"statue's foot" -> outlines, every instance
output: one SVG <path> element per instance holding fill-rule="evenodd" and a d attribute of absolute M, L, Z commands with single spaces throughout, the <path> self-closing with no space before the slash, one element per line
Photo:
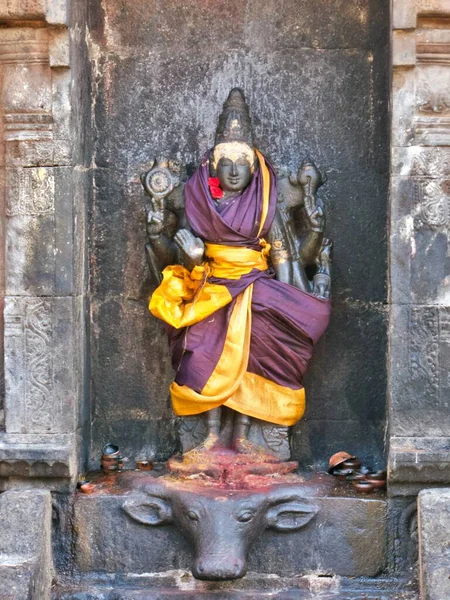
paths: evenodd
<path fill-rule="evenodd" d="M 233 439 L 232 444 L 232 449 L 241 454 L 246 455 L 258 462 L 273 463 L 280 462 L 277 457 L 267 452 L 260 446 L 251 442 L 245 437 L 238 437 Z"/>
<path fill-rule="evenodd" d="M 219 441 L 219 435 L 214 433 L 210 433 L 203 442 L 191 450 L 183 454 L 183 460 L 188 461 L 193 460 L 199 457 L 215 450 L 222 447 L 221 443 Z"/>

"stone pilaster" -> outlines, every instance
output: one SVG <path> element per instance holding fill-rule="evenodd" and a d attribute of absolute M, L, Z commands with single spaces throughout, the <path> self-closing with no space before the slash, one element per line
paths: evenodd
<path fill-rule="evenodd" d="M 49 600 L 51 593 L 51 577 L 52 571 L 51 538 L 52 505 L 50 492 L 41 490 L 11 491 L 6 492 L 0 496 L 0 525 L 1 529 L 0 544 L 0 598 L 7 600 Z"/>
<path fill-rule="evenodd" d="M 421 600 L 438 600 L 450 597 L 450 559 L 448 549 L 448 539 L 450 528 L 450 489 L 441 489 L 439 490 L 423 490 L 418 497 L 419 543 L 420 577 Z"/>
<path fill-rule="evenodd" d="M 448 374 L 450 359 L 450 85 L 450 4 L 445 0 L 393 0 L 392 138 L 391 223 L 390 227 L 391 305 L 389 370 L 390 432 L 389 472 L 390 489 L 395 493 L 411 494 L 426 486 L 448 482 L 450 475 L 449 451 L 450 447 L 450 381 Z"/>
<path fill-rule="evenodd" d="M 4 299 L 4 357 L 5 391 L 3 429 L 0 435 L 0 485 L 8 486 L 6 477 L 50 477 L 54 487 L 56 479 L 75 479 L 79 452 L 78 433 L 82 425 L 84 350 L 84 280 L 82 260 L 84 241 L 84 190 L 88 187 L 83 179 L 83 165 L 77 165 L 78 143 L 74 114 L 77 97 L 74 80 L 73 57 L 76 53 L 70 42 L 71 14 L 68 0 L 9 0 L 0 2 L 0 19 L 9 25 L 0 31 L 1 168 L 4 253 L 3 259 L 2 295 Z"/>

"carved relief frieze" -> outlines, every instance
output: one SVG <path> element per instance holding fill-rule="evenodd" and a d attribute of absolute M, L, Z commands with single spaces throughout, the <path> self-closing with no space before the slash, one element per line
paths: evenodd
<path fill-rule="evenodd" d="M 409 345 L 409 369 L 412 382 L 420 380 L 426 382 L 426 386 L 429 393 L 436 393 L 439 388 L 439 316 L 437 307 L 411 307 L 409 328 L 410 332 Z"/>
<path fill-rule="evenodd" d="M 450 29 L 433 28 L 436 26 L 435 20 L 431 21 L 427 19 L 421 19 L 419 28 L 416 35 L 416 46 L 417 62 L 419 63 L 450 66 Z"/>
<path fill-rule="evenodd" d="M 53 152 L 53 131 L 54 125 L 52 89 L 52 74 L 49 62 L 49 32 L 47 28 L 36 28 L 23 27 L 4 29 L 0 35 L 0 64 L 2 79 L 1 101 L 3 110 L 3 136 L 5 143 L 6 164 L 23 165 L 52 164 Z"/>
<path fill-rule="evenodd" d="M 431 148 L 433 149 L 422 150 L 418 151 L 413 157 L 411 161 L 411 168 L 409 174 L 414 177 L 426 177 L 433 178 L 445 176 L 450 176 L 450 151 L 442 148 Z"/>
<path fill-rule="evenodd" d="M 27 381 L 26 398 L 26 418 L 32 422 L 44 425 L 53 422 L 52 413 L 52 404 L 48 398 L 52 396 L 53 380 L 53 366 L 51 345 L 52 341 L 52 308 L 49 302 L 42 300 L 28 306 L 25 324 L 26 338 L 25 342 L 26 354 Z"/>
<path fill-rule="evenodd" d="M 440 340 L 441 344 L 450 345 L 450 306 L 441 306 L 440 309 L 439 319 L 440 321 Z M 446 368 L 447 376 L 448 386 L 450 386 L 450 372 L 447 362 L 444 366 Z"/>
<path fill-rule="evenodd" d="M 9 416 L 13 422 L 22 422 L 25 431 L 38 429 L 51 430 L 57 414 L 53 402 L 53 350 L 52 303 L 45 299 L 24 299 L 8 298 L 5 311 L 5 347 L 7 352 L 5 357 L 6 375 L 6 394 L 15 399 L 14 405 L 8 405 L 6 409 L 17 413 Z"/>
<path fill-rule="evenodd" d="M 436 180 L 431 180 L 416 182 L 415 187 L 414 218 L 414 225 L 416 230 L 428 228 L 434 231 L 447 229 L 450 225 L 450 189 L 447 180 Z"/>
<path fill-rule="evenodd" d="M 28 216 L 38 216 L 47 214 L 51 214 L 54 210 L 54 204 L 55 184 L 53 170 L 46 168 L 41 167 L 37 168 L 20 168 L 16 169 L 8 168 L 6 179 L 6 212 L 7 216 L 15 216 L 19 215 Z"/>

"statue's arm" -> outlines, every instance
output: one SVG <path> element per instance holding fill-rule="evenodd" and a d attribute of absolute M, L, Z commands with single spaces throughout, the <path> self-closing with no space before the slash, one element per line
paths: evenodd
<path fill-rule="evenodd" d="M 283 202 L 279 202 L 277 206 L 277 210 L 271 227 L 267 236 L 268 241 L 271 245 L 270 254 L 270 260 L 276 275 L 277 280 L 290 284 L 308 293 L 311 293 L 311 287 L 303 266 L 296 256 L 295 232 L 292 227 L 292 221 L 285 217 L 289 212 Z"/>
<path fill-rule="evenodd" d="M 280 182 L 280 192 L 290 210 L 300 209 L 303 216 L 303 232 L 297 240 L 298 256 L 304 267 L 315 265 L 322 247 L 325 227 L 325 218 L 322 201 L 317 196 L 317 190 L 326 180 L 325 176 L 318 170 L 313 161 L 305 160 L 300 166 L 296 175 L 283 178 Z"/>
<path fill-rule="evenodd" d="M 160 272 L 166 267 L 172 264 L 181 264 L 190 270 L 203 261 L 204 247 L 203 241 L 192 234 L 187 223 L 184 206 L 184 183 L 180 182 L 179 177 L 181 166 L 162 159 L 148 171 L 142 174 L 141 179 L 143 186 L 149 197 L 149 201 L 146 205 L 148 242 L 146 246 L 146 258 L 153 276 L 157 281 L 161 280 Z"/>

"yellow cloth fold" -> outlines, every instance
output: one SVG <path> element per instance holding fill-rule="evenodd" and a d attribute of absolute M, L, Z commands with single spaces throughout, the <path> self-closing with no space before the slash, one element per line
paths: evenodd
<path fill-rule="evenodd" d="M 172 265 L 163 270 L 163 280 L 150 299 L 149 308 L 153 315 L 161 319 L 173 327 L 177 329 L 192 325 L 204 319 L 231 302 L 232 297 L 226 286 L 211 283 L 207 281 L 208 264 L 193 268 L 191 272 L 180 265 Z"/>
<path fill-rule="evenodd" d="M 265 241 L 261 240 L 262 251 L 257 251 L 246 248 L 205 243 L 207 262 L 197 266 L 190 272 L 179 264 L 166 267 L 163 272 L 163 280 L 152 296 L 149 304 L 149 308 L 152 314 L 177 329 L 195 324 L 231 302 L 232 296 L 225 285 L 212 283 L 208 280 L 208 276 L 236 280 L 249 273 L 254 269 L 266 270 L 268 266 L 266 256 L 270 247 Z"/>
<path fill-rule="evenodd" d="M 292 426 L 303 416 L 305 409 L 305 388 L 293 389 L 278 384 L 254 373 L 246 372 L 240 383 L 240 385 L 224 405 L 246 415 L 280 425 L 287 426 Z"/>
<path fill-rule="evenodd" d="M 205 245 L 205 256 L 211 261 L 209 264 L 209 275 L 214 277 L 235 280 L 239 279 L 244 275 L 250 273 L 253 269 L 264 270 L 268 268 L 267 256 L 270 246 L 265 240 L 261 240 L 262 251 L 253 250 L 243 247 L 238 247 L 207 243 Z"/>

